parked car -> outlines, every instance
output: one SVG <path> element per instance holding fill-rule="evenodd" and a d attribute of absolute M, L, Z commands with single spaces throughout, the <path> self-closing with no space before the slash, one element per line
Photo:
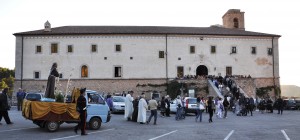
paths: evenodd
<path fill-rule="evenodd" d="M 36 101 L 51 102 L 55 102 L 55 99 L 49 98 L 45 98 L 43 93 L 35 92 L 28 92 L 30 93 L 26 93 L 25 99 L 28 100 L 32 101 Z"/>
<path fill-rule="evenodd" d="M 26 93 L 25 99 L 32 101 L 41 101 L 42 97 L 43 99 L 43 95 L 44 94 L 40 93 L 28 92 L 30 93 Z"/>
<path fill-rule="evenodd" d="M 121 113 L 125 111 L 125 97 L 121 96 L 112 96 L 113 105 L 112 112 L 112 113 L 116 113 L 119 112 L 117 113 L 121 112 Z"/>
<path fill-rule="evenodd" d="M 172 113 L 176 113 L 177 109 L 176 103 L 176 99 L 175 99 L 171 101 L 170 102 L 170 112 Z"/>
<path fill-rule="evenodd" d="M 196 113 L 197 106 L 197 102 L 196 98 L 191 97 L 187 97 L 184 99 L 185 103 L 183 106 L 185 107 L 185 113 Z M 170 104 L 170 112 L 172 113 L 176 113 L 177 109 L 176 103 L 176 99 L 175 99 L 171 101 Z"/>
<path fill-rule="evenodd" d="M 197 104 L 197 99 L 192 97 L 187 97 L 183 100 L 185 101 L 185 106 L 184 104 L 185 109 L 185 113 L 195 113 L 196 115 L 196 110 L 198 109 Z"/>
<path fill-rule="evenodd" d="M 300 107 L 300 99 L 299 99 L 294 100 L 296 101 L 296 109 L 298 109 L 299 111 Z"/>
<path fill-rule="evenodd" d="M 295 109 L 296 109 L 296 101 L 292 99 L 285 99 L 283 100 L 284 102 L 284 107 L 283 108 L 288 110 Z"/>

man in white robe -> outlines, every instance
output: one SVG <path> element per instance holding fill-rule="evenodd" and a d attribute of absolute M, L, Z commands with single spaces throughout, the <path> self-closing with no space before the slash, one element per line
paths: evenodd
<path fill-rule="evenodd" d="M 131 120 L 133 111 L 133 103 L 132 105 L 133 98 L 132 96 L 133 92 L 130 92 L 130 94 L 127 94 L 125 98 L 125 107 L 124 118 L 128 120 L 129 121 Z"/>
<path fill-rule="evenodd" d="M 137 123 L 138 121 L 141 125 L 142 124 L 146 123 L 146 112 L 148 108 L 148 106 L 146 100 L 144 99 L 145 97 L 145 95 L 141 95 L 141 99 L 139 100 L 138 109 L 138 116 Z"/>

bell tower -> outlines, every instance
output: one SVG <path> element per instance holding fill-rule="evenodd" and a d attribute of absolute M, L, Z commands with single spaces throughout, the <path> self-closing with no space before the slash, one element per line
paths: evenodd
<path fill-rule="evenodd" d="M 50 32 L 51 30 L 51 25 L 48 20 L 44 23 L 44 31 L 46 32 Z"/>
<path fill-rule="evenodd" d="M 244 12 L 241 12 L 240 9 L 230 9 L 223 15 L 222 20 L 223 18 L 223 26 L 226 28 L 234 29 L 245 30 L 244 16 Z"/>

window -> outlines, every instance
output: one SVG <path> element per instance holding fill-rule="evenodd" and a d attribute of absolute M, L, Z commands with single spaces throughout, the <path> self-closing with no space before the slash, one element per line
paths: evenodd
<path fill-rule="evenodd" d="M 195 53 L 195 46 L 190 46 L 190 53 L 193 54 Z"/>
<path fill-rule="evenodd" d="M 164 58 L 164 51 L 159 51 L 159 58 Z"/>
<path fill-rule="evenodd" d="M 101 97 L 99 94 L 95 93 L 91 92 L 93 93 L 87 93 L 88 99 L 88 103 L 91 104 L 105 104 L 105 100 L 104 102 L 103 98 L 101 98 Z"/>
<path fill-rule="evenodd" d="M 251 49 L 251 53 L 254 54 L 256 54 L 256 47 L 252 47 Z"/>
<path fill-rule="evenodd" d="M 40 72 L 34 72 L 34 79 L 40 79 Z"/>
<path fill-rule="evenodd" d="M 121 52 L 121 45 L 115 45 L 115 48 L 116 52 Z"/>
<path fill-rule="evenodd" d="M 183 66 L 178 66 L 177 69 L 177 76 L 178 78 L 182 78 L 184 74 L 184 70 Z"/>
<path fill-rule="evenodd" d="M 236 47 L 232 47 L 231 50 L 231 54 L 233 54 L 237 53 Z"/>
<path fill-rule="evenodd" d="M 88 67 L 85 65 L 84 64 L 81 68 L 81 76 L 82 78 L 87 77 L 88 77 Z"/>
<path fill-rule="evenodd" d="M 58 53 L 58 44 L 56 43 L 52 43 L 51 46 L 51 53 Z"/>
<path fill-rule="evenodd" d="M 226 75 L 232 75 L 232 67 L 226 67 Z"/>
<path fill-rule="evenodd" d="M 114 77 L 122 77 L 122 70 L 120 66 L 116 66 L 118 67 L 114 67 Z"/>
<path fill-rule="evenodd" d="M 92 45 L 91 48 L 91 52 L 97 52 L 97 45 Z"/>
<path fill-rule="evenodd" d="M 273 51 L 272 48 L 268 48 L 268 55 L 273 55 Z"/>
<path fill-rule="evenodd" d="M 211 46 L 211 53 L 216 53 L 216 46 Z"/>
<path fill-rule="evenodd" d="M 42 51 L 42 46 L 36 46 L 36 53 L 41 53 Z"/>
<path fill-rule="evenodd" d="M 72 45 L 68 45 L 67 47 L 67 51 L 68 53 L 72 53 L 73 51 L 73 46 Z"/>
<path fill-rule="evenodd" d="M 238 18 L 234 18 L 233 20 L 234 26 L 234 28 L 239 28 L 239 25 Z"/>

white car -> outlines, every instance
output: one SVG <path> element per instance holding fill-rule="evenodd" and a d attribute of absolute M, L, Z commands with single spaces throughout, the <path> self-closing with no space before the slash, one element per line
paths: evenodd
<path fill-rule="evenodd" d="M 176 113 L 177 112 L 176 99 L 175 99 L 171 101 L 170 102 L 170 112 L 172 113 Z"/>
<path fill-rule="evenodd" d="M 125 111 L 125 97 L 121 96 L 113 96 L 112 98 L 113 104 L 112 113 L 123 112 Z"/>
<path fill-rule="evenodd" d="M 30 93 L 26 93 L 25 99 L 32 101 L 36 101 L 49 102 L 55 102 L 55 99 L 47 98 L 45 98 L 43 93 L 33 92 L 28 92 Z"/>

